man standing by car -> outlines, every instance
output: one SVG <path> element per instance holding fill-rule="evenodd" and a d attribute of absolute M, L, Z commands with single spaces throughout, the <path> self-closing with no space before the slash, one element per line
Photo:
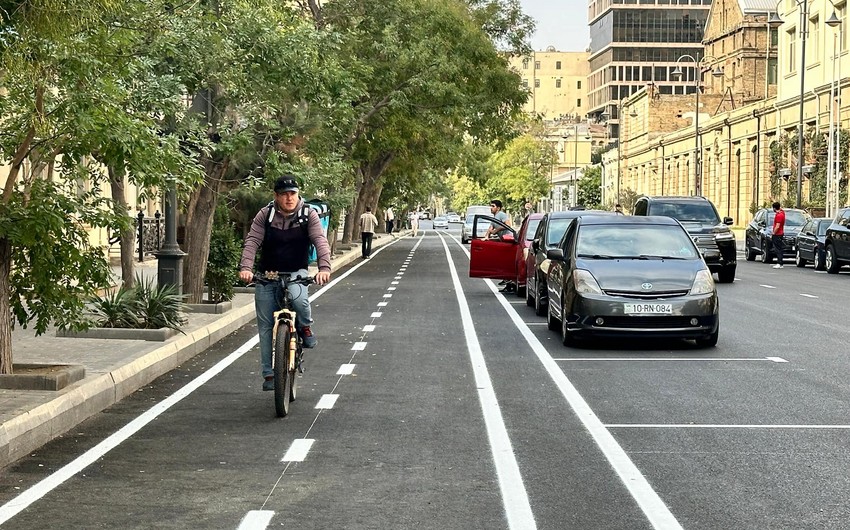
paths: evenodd
<path fill-rule="evenodd" d="M 774 254 L 776 255 L 778 263 L 772 267 L 775 269 L 783 269 L 784 238 L 785 214 L 779 202 L 774 202 L 772 206 L 774 213 L 774 219 L 771 238 L 774 249 Z"/>
<path fill-rule="evenodd" d="M 511 226 L 510 218 L 502 209 L 503 205 L 501 201 L 497 199 L 495 199 L 490 202 L 490 210 L 492 216 L 506 225 Z M 486 233 L 485 237 L 488 238 L 494 235 L 498 235 L 505 230 L 494 223 L 491 224 Z"/>

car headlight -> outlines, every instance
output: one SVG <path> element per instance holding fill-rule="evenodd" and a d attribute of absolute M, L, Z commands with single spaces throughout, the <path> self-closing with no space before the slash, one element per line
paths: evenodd
<path fill-rule="evenodd" d="M 715 239 L 718 240 L 734 240 L 735 236 L 733 232 L 729 231 L 723 231 L 725 232 L 720 232 L 715 234 Z"/>
<path fill-rule="evenodd" d="M 573 279 L 576 291 L 579 293 L 594 294 L 602 294 L 602 291 L 597 281 L 589 271 L 581 269 L 576 269 L 573 273 Z"/>
<path fill-rule="evenodd" d="M 689 294 L 694 295 L 709 294 L 715 292 L 715 286 L 710 270 L 704 269 L 697 272 L 696 276 Z"/>

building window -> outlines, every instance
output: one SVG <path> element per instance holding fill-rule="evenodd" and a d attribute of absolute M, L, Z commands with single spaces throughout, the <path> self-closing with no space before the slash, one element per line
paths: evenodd
<path fill-rule="evenodd" d="M 579 108 L 581 108 L 582 104 L 582 100 L 581 99 L 577 99 L 577 105 L 575 105 Z"/>
<path fill-rule="evenodd" d="M 771 28 L 770 31 L 770 46 L 773 47 L 778 46 L 778 28 Z"/>
<path fill-rule="evenodd" d="M 796 34 L 797 36 L 796 28 L 792 28 L 792 29 L 788 31 L 788 72 L 796 72 Z"/>
<path fill-rule="evenodd" d="M 577 89 L 581 90 L 580 89 L 582 88 L 582 84 L 581 80 L 578 80 L 577 83 Z"/>
<path fill-rule="evenodd" d="M 809 20 L 809 32 L 807 42 L 809 45 L 807 60 L 810 63 L 814 63 L 819 62 L 820 58 L 819 53 L 819 16 L 815 16 Z"/>
<path fill-rule="evenodd" d="M 522 85 L 524 88 L 528 88 L 528 79 L 522 79 Z"/>
<path fill-rule="evenodd" d="M 769 58 L 767 66 L 767 75 L 768 73 L 767 81 L 768 85 L 777 85 L 777 68 L 778 70 L 777 58 Z"/>
<path fill-rule="evenodd" d="M 561 65 L 562 65 L 561 61 L 556 61 L 556 69 L 559 70 L 561 69 Z"/>
<path fill-rule="evenodd" d="M 534 83 L 535 88 L 539 88 L 540 86 L 540 79 L 536 79 L 535 78 Z"/>
<path fill-rule="evenodd" d="M 523 59 L 522 63 L 523 67 L 523 69 L 528 69 L 529 63 L 529 59 Z"/>
<path fill-rule="evenodd" d="M 535 70 L 539 70 L 540 69 L 541 65 L 540 61 L 535 61 Z"/>
<path fill-rule="evenodd" d="M 556 88 L 561 88 L 561 79 L 557 79 L 556 78 L 555 83 Z"/>

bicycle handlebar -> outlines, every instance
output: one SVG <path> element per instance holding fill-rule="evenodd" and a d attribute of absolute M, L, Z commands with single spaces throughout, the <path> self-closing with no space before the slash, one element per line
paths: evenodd
<path fill-rule="evenodd" d="M 252 278 L 252 283 L 258 282 L 263 283 L 268 283 L 276 281 L 282 281 L 285 286 L 294 283 L 306 286 L 316 282 L 314 276 L 291 278 L 288 273 L 271 272 L 267 272 L 260 275 L 254 274 Z"/>

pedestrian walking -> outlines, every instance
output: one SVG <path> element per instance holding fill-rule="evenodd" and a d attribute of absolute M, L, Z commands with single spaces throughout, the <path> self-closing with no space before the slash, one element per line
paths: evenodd
<path fill-rule="evenodd" d="M 361 254 L 363 259 L 369 259 L 371 254 L 372 241 L 375 230 L 378 224 L 378 220 L 371 212 L 371 207 L 367 206 L 366 211 L 360 218 L 361 244 Z"/>
<path fill-rule="evenodd" d="M 774 219 L 771 238 L 774 251 L 777 258 L 777 264 L 772 267 L 775 269 L 783 269 L 784 239 L 785 213 L 779 202 L 774 202 L 772 206 L 774 213 Z"/>
<path fill-rule="evenodd" d="M 410 214 L 409 219 L 410 227 L 412 231 L 412 236 L 415 237 L 417 236 L 418 228 L 418 213 L 414 211 Z"/>
<path fill-rule="evenodd" d="M 394 223 L 394 214 L 391 207 L 387 207 L 384 214 L 386 225 L 386 232 L 391 235 L 393 231 Z"/>

